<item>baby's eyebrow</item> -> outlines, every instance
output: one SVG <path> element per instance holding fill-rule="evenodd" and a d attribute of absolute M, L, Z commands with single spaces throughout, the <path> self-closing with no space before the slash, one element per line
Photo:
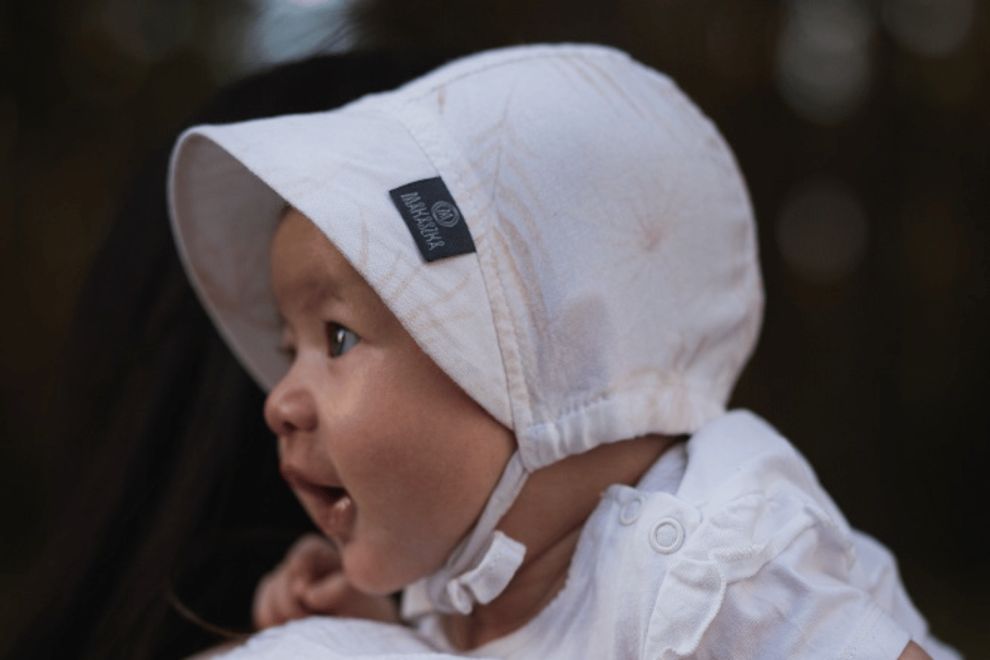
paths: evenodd
<path fill-rule="evenodd" d="M 299 308 L 301 311 L 312 312 L 330 299 L 343 304 L 349 304 L 347 297 L 342 293 L 343 289 L 338 279 L 322 270 L 307 273 L 296 282 L 300 298 Z"/>
<path fill-rule="evenodd" d="M 341 299 L 338 291 L 339 287 L 329 278 L 325 277 L 310 281 L 306 288 L 303 308 L 309 310 L 323 302 L 328 298 Z"/>

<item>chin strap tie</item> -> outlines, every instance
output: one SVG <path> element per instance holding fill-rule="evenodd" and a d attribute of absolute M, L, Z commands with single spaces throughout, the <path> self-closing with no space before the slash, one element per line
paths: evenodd
<path fill-rule="evenodd" d="M 489 548 L 475 568 L 447 582 L 445 590 L 447 598 L 452 606 L 463 615 L 472 612 L 474 603 L 487 604 L 496 598 L 506 587 L 522 563 L 526 550 L 525 546 L 499 531 L 495 531 Z"/>
<path fill-rule="evenodd" d="M 495 528 L 515 500 L 529 475 L 522 462 L 520 455 L 517 451 L 510 459 L 475 526 L 468 535 L 455 549 L 444 565 L 433 574 L 407 587 L 403 595 L 402 616 L 406 619 L 414 619 L 431 612 L 470 614 L 475 604 L 487 604 L 503 592 L 523 562 L 527 547 Z"/>

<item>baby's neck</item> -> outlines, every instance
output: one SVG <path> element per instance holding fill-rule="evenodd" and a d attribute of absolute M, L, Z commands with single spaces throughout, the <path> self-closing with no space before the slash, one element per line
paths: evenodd
<path fill-rule="evenodd" d="M 516 630 L 536 616 L 565 585 L 569 567 L 585 522 L 596 507 L 602 493 L 609 485 L 619 483 L 633 485 L 675 440 L 661 435 L 652 435 L 602 446 L 580 455 L 570 457 L 532 474 L 515 502 L 500 524 L 499 529 L 527 546 L 524 562 L 504 592 L 490 604 L 475 607 L 470 615 L 447 615 L 442 625 L 449 640 L 458 650 L 471 649 Z"/>

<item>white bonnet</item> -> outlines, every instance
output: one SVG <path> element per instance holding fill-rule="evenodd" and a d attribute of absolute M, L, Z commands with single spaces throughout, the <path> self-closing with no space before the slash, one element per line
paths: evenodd
<path fill-rule="evenodd" d="M 429 608 L 462 612 L 499 594 L 522 559 L 523 547 L 493 530 L 531 471 L 601 444 L 650 433 L 689 434 L 724 411 L 730 392 L 758 338 L 763 305 L 754 220 L 744 183 L 732 154 L 715 128 L 668 78 L 609 47 L 582 45 L 539 45 L 498 49 L 457 60 L 390 92 L 367 96 L 336 110 L 188 129 L 179 139 L 172 156 L 169 187 L 173 226 L 183 261 L 201 299 L 233 350 L 262 386 L 270 390 L 289 366 L 277 349 L 280 330 L 269 283 L 268 244 L 285 201 L 309 216 L 366 279 L 427 354 L 489 413 L 516 433 L 519 449 L 475 529 L 440 572 L 412 591 L 407 612 Z M 435 251 L 453 255 L 429 261 Z"/>

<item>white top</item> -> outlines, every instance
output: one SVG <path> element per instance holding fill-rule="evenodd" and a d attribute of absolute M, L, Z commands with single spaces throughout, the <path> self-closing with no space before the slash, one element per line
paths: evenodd
<path fill-rule="evenodd" d="M 927 625 L 907 596 L 891 554 L 878 542 L 850 528 L 801 455 L 765 421 L 748 411 L 736 410 L 705 425 L 689 441 L 666 452 L 635 488 L 622 485 L 609 486 L 582 532 L 564 588 L 548 606 L 521 629 L 470 652 L 470 657 L 562 659 L 782 658 L 896 659 L 912 638 L 936 660 L 960 657 L 928 634 Z M 395 626 L 313 617 L 261 633 L 266 643 L 245 647 L 225 657 L 239 660 L 282 657 L 354 657 L 353 650 L 362 649 L 360 657 L 390 657 L 410 654 L 436 658 L 455 653 L 445 641 L 434 617 L 428 616 L 419 622 L 419 636 Z M 299 653 L 312 645 L 313 654 Z"/>

